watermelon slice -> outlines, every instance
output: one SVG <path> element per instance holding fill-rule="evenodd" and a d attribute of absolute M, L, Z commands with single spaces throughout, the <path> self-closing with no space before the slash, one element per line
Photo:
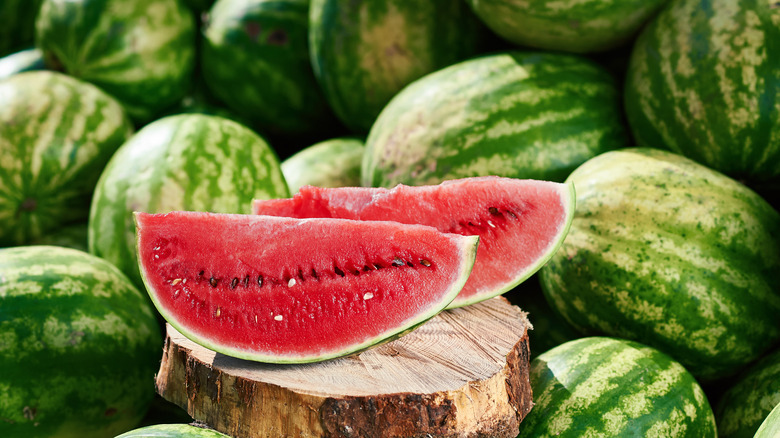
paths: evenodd
<path fill-rule="evenodd" d="M 253 201 L 253 212 L 257 214 L 305 218 L 322 217 L 354 219 L 366 221 L 389 220 L 409 224 L 422 224 L 432 226 L 444 232 L 480 236 L 480 241 L 473 272 L 459 295 L 448 307 L 453 308 L 475 303 L 506 292 L 522 282 L 541 268 L 561 245 L 570 227 L 575 208 L 574 185 L 565 183 L 488 176 L 449 180 L 438 185 L 418 186 L 399 185 L 391 189 L 351 187 L 341 188 L 323 188 L 304 186 L 293 198 Z"/>
<path fill-rule="evenodd" d="M 349 354 L 405 333 L 437 314 L 452 301 L 464 285 L 474 263 L 478 238 L 442 233 L 432 227 L 384 221 L 368 222 L 339 219 L 302 219 L 266 216 L 193 212 L 174 212 L 166 214 L 135 213 L 140 272 L 152 300 L 162 316 L 188 338 L 206 347 L 230 356 L 263 362 L 300 363 L 319 361 Z"/>

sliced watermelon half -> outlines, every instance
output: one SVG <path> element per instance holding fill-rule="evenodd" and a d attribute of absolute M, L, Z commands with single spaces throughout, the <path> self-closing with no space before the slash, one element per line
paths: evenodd
<path fill-rule="evenodd" d="M 491 176 L 449 180 L 437 185 L 417 186 L 399 185 L 391 189 L 354 187 L 328 188 L 304 186 L 291 199 L 253 200 L 253 212 L 257 214 L 305 218 L 342 218 L 368 221 L 387 220 L 410 224 L 422 224 L 432 226 L 443 232 L 479 236 L 480 240 L 473 272 L 459 295 L 448 307 L 453 308 L 475 303 L 501 294 L 515 287 L 540 269 L 560 247 L 571 225 L 575 208 L 574 184 Z"/>
<path fill-rule="evenodd" d="M 405 333 L 442 311 L 455 297 L 464 285 L 474 263 L 478 238 L 442 233 L 432 227 L 383 221 L 369 222 L 338 219 L 301 219 L 282 217 L 194 212 L 173 212 L 166 214 L 135 213 L 139 265 L 145 285 L 157 309 L 168 322 L 191 340 L 213 350 L 227 355 L 256 361 L 278 363 L 300 363 L 320 361 L 349 354 Z"/>

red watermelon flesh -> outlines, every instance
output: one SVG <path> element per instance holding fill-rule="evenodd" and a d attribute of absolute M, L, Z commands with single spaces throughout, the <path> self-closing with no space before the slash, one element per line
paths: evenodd
<path fill-rule="evenodd" d="M 407 224 L 422 224 L 432 226 L 443 232 L 465 235 L 478 235 L 480 239 L 474 268 L 465 286 L 449 307 L 458 307 L 481 301 L 508 291 L 535 273 L 554 253 L 562 243 L 571 224 L 575 207 L 574 189 L 572 184 L 488 176 L 449 180 L 437 185 L 421 186 L 399 185 L 391 189 L 354 187 L 336 188 L 303 187 L 292 198 L 253 201 L 253 212 L 257 214 L 305 218 L 342 218 L 366 221 L 395 221 Z"/>
<path fill-rule="evenodd" d="M 136 213 L 139 265 L 148 292 L 163 317 L 183 334 L 199 344 L 228 355 L 262 362 L 293 363 L 313 362 L 349 354 L 408 331 L 443 310 L 460 291 L 473 266 L 478 238 L 442 233 L 431 227 L 382 221 L 368 222 L 337 219 L 301 219 L 281 217 L 193 212 L 173 212 L 166 214 Z"/>

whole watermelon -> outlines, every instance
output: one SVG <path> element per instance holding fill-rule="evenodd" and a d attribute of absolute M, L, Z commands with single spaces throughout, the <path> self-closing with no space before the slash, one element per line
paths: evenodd
<path fill-rule="evenodd" d="M 76 437 L 87 438 L 109 438 L 135 427 L 143 417 L 154 397 L 154 374 L 158 367 L 162 341 L 157 321 L 147 298 L 115 267 L 103 260 L 78 250 L 49 246 L 27 246 L 0 249 L 0 343 L 0 437 L 44 438 Z"/>
<path fill-rule="evenodd" d="M 315 79 L 309 57 L 308 42 L 309 0 L 219 0 L 213 6 L 204 25 L 201 65 L 204 80 L 213 94 L 238 115 L 249 121 L 260 132 L 292 137 L 303 136 L 320 139 L 338 123 L 332 113 Z"/>
<path fill-rule="evenodd" d="M 562 344 L 540 355 L 531 362 L 530 377 L 534 399 L 534 407 L 520 425 L 518 438 L 545 437 L 579 438 L 584 437 L 716 437 L 716 425 L 712 410 L 705 394 L 695 379 L 681 364 L 656 349 L 628 340 L 605 337 L 587 337 Z"/>
<path fill-rule="evenodd" d="M 4 56 L 32 45 L 34 37 L 34 30 L 35 19 L 40 7 L 42 0 L 3 0 L 0 4 L 0 57 Z"/>
<path fill-rule="evenodd" d="M 281 164 L 281 168 L 289 187 L 291 195 L 295 193 L 304 185 L 310 185 L 320 187 L 337 187 L 360 186 L 360 170 L 364 149 L 364 142 L 358 138 L 350 137 L 341 137 L 322 141 L 309 146 L 301 150 L 284 160 Z"/>
<path fill-rule="evenodd" d="M 631 42 L 637 32 L 668 0 L 600 0 L 592 1 L 570 0 L 553 1 L 543 0 L 467 0 L 475 12 L 495 33 L 517 45 L 560 51 L 579 53 L 585 53 L 609 50 Z"/>
<path fill-rule="evenodd" d="M 0 247 L 29 243 L 66 224 L 87 220 L 91 196 L 101 171 L 112 155 L 132 133 L 132 127 L 121 105 L 114 99 L 91 84 L 56 72 L 41 71 L 21 73 L 0 82 Z"/>
<path fill-rule="evenodd" d="M 484 28 L 464 1 L 436 0 L 413 2 L 398 0 L 311 0 L 309 30 L 310 54 L 315 76 L 319 82 L 330 105 L 338 117 L 353 131 L 361 134 L 368 131 L 378 114 L 389 100 L 406 85 L 419 77 L 476 54 L 481 48 Z"/>
<path fill-rule="evenodd" d="M 88 245 L 90 253 L 106 259 L 120 268 L 141 289 L 143 285 L 137 264 L 135 230 L 132 212 L 162 213 L 178 210 L 203 211 L 223 213 L 250 213 L 252 198 L 264 199 L 289 196 L 277 156 L 264 139 L 243 125 L 221 117 L 198 114 L 181 114 L 156 120 L 140 130 L 117 151 L 104 170 L 96 187 L 89 218 Z"/>
<path fill-rule="evenodd" d="M 178 0 L 44 0 L 36 22 L 36 44 L 43 52 L 47 66 L 92 83 L 114 96 L 122 103 L 133 120 L 140 124 L 149 120 L 181 99 L 189 88 L 195 60 L 195 19 L 192 12 Z"/>
<path fill-rule="evenodd" d="M 671 150 L 735 178 L 757 185 L 780 184 L 780 86 L 780 25 L 780 9 L 775 2 L 760 0 L 680 0 L 672 2 L 645 29 L 636 42 L 631 57 L 625 90 L 625 106 L 631 129 L 640 145 Z"/>
<path fill-rule="evenodd" d="M 391 187 L 399 183 L 410 185 L 437 184 L 447 179 L 491 175 L 529 179 L 563 181 L 577 166 L 600 153 L 628 145 L 629 139 L 623 124 L 619 93 L 615 80 L 603 67 L 584 57 L 564 54 L 511 51 L 491 54 L 459 63 L 430 74 L 412 83 L 392 99 L 379 116 L 368 135 L 361 173 L 362 185 Z"/>
<path fill-rule="evenodd" d="M 777 349 L 741 373 L 719 400 L 715 410 L 720 438 L 749 438 L 753 436 L 765 418 L 780 401 L 780 349 Z"/>
<path fill-rule="evenodd" d="M 780 338 L 780 275 L 780 215 L 753 191 L 730 178 L 679 155 L 651 148 L 633 148 L 604 153 L 584 163 L 567 180 L 574 183 L 577 196 L 577 208 L 570 231 L 560 249 L 540 271 L 544 291 L 550 303 L 571 323 L 583 333 L 599 333 L 636 340 L 657 348 L 676 359 L 702 381 L 709 381 L 733 374 L 771 348 Z"/>

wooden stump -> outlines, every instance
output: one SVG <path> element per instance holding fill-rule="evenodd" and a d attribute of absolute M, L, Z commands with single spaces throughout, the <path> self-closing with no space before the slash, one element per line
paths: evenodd
<path fill-rule="evenodd" d="M 528 321 L 526 314 L 503 298 L 499 297 L 478 304 L 443 312 L 407 335 L 352 356 L 312 364 L 296 365 L 263 364 L 225 356 L 193 343 L 169 326 L 161 366 L 156 378 L 157 390 L 162 397 L 184 408 L 195 419 L 234 437 L 516 437 L 520 422 L 532 407 L 529 373 Z"/>

